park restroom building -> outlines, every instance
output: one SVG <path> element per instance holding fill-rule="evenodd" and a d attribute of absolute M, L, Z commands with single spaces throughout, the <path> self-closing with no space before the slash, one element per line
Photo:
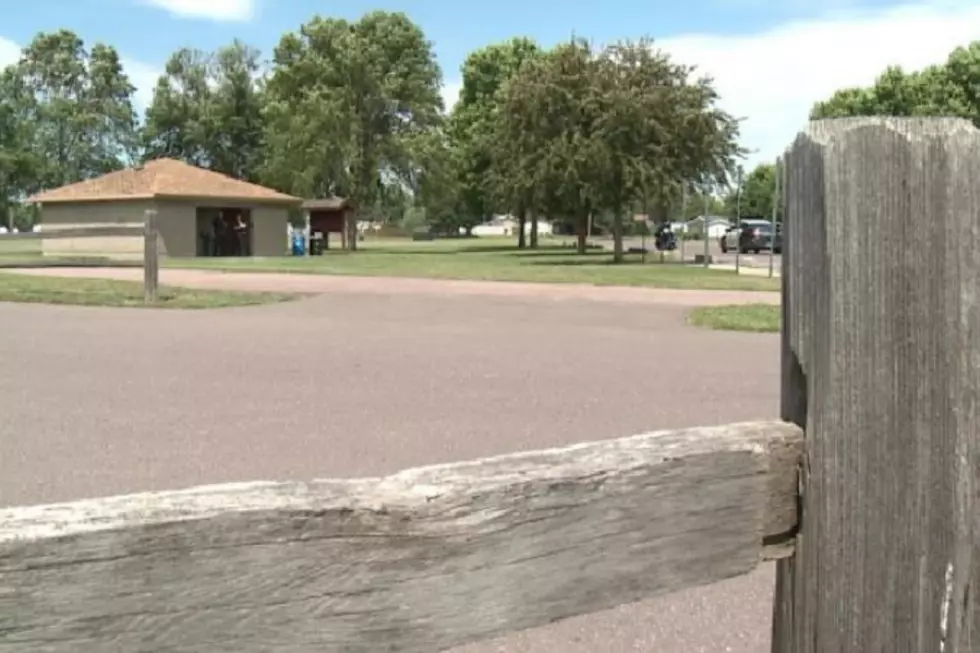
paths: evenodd
<path fill-rule="evenodd" d="M 90 226 L 109 226 L 143 223 L 146 210 L 155 209 L 163 254 L 171 257 L 240 256 L 283 256 L 287 253 L 286 234 L 290 213 L 299 210 L 302 200 L 270 189 L 172 159 L 156 159 L 145 164 L 37 194 L 28 200 L 39 205 L 43 231 Z M 44 254 L 56 255 L 142 256 L 143 246 L 141 237 L 88 238 L 43 240 Z"/>

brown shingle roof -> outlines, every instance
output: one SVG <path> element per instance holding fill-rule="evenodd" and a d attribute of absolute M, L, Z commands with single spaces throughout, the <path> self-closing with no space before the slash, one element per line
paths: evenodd
<path fill-rule="evenodd" d="M 332 197 L 331 198 L 315 199 L 311 199 L 305 200 L 302 204 L 302 209 L 315 210 L 341 210 L 349 207 L 352 204 L 348 198 Z"/>
<path fill-rule="evenodd" d="M 40 204 L 166 198 L 210 198 L 234 200 L 300 204 L 300 199 L 254 184 L 238 180 L 223 174 L 196 167 L 174 159 L 156 159 L 142 166 L 113 172 L 103 176 L 43 192 L 29 198 L 28 202 Z"/>

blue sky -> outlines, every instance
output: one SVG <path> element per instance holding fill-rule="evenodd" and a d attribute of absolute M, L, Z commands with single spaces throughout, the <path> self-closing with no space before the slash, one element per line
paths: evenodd
<path fill-rule="evenodd" d="M 167 55 L 182 45 L 212 50 L 238 37 L 268 53 L 285 31 L 293 30 L 316 13 L 354 18 L 371 9 L 403 10 L 422 26 L 433 45 L 444 72 L 446 100 L 453 103 L 458 89 L 460 64 L 471 49 L 516 35 L 529 36 L 548 46 L 574 33 L 603 42 L 625 37 L 652 36 L 681 62 L 695 64 L 716 79 L 725 108 L 746 120 L 742 131 L 746 147 L 754 150 L 749 163 L 774 158 L 804 123 L 809 106 L 842 86 L 870 83 L 887 64 L 896 63 L 913 69 L 942 60 L 951 49 L 980 37 L 980 0 L 920 0 L 914 3 L 879 0 L 694 0 L 679 3 L 630 0 L 572 3 L 565 0 L 499 0 L 483 5 L 447 0 L 405 0 L 397 2 L 298 0 L 36 0 L 7 4 L 0 27 L 0 65 L 15 60 L 18 49 L 38 32 L 67 27 L 79 33 L 89 44 L 100 40 L 117 46 L 138 89 L 138 104 L 145 104 Z"/>

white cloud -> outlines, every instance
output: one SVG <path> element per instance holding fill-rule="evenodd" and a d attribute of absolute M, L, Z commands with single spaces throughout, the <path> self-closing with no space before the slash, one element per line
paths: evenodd
<path fill-rule="evenodd" d="M 256 12 L 257 0 L 142 0 L 142 3 L 165 10 L 176 16 L 183 18 L 233 22 L 245 22 L 251 20 Z"/>
<path fill-rule="evenodd" d="M 457 102 L 461 91 L 462 82 L 458 80 L 445 82 L 442 87 L 441 92 L 446 112 L 450 112 Z"/>
<path fill-rule="evenodd" d="M 0 36 L 0 69 L 17 62 L 20 56 L 21 48 L 14 42 Z"/>
<path fill-rule="evenodd" d="M 134 107 L 141 116 L 152 101 L 154 89 L 158 79 L 163 73 L 162 69 L 153 66 L 133 59 L 124 58 L 122 62 L 124 70 L 129 77 L 131 82 L 136 88 L 133 98 Z"/>
<path fill-rule="evenodd" d="M 661 40 L 658 45 L 681 63 L 697 65 L 702 73 L 713 76 L 722 98 L 721 106 L 738 117 L 745 117 L 741 137 L 745 147 L 759 151 L 749 157 L 748 164 L 774 160 L 804 126 L 813 103 L 825 99 L 842 87 L 869 85 L 890 64 L 913 70 L 943 61 L 953 48 L 980 38 L 980 5 L 952 0 L 924 0 L 918 3 L 872 11 L 842 11 L 823 19 L 786 23 L 761 34 L 722 36 L 695 33 Z"/>

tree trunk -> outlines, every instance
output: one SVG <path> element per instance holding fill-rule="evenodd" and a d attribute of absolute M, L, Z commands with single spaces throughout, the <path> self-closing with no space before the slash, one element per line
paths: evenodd
<path fill-rule="evenodd" d="M 613 263 L 622 263 L 624 259 L 623 234 L 624 228 L 622 210 L 620 207 L 616 207 L 613 217 L 613 230 L 614 250 Z"/>
<path fill-rule="evenodd" d="M 526 227 L 527 221 L 526 212 L 523 208 L 518 211 L 518 228 L 519 232 L 518 237 L 518 248 L 523 249 L 527 247 L 526 236 Z"/>
<path fill-rule="evenodd" d="M 586 252 L 586 248 L 588 235 L 589 223 L 590 223 L 589 216 L 584 215 L 579 217 L 578 221 L 577 238 L 577 253 L 583 256 Z"/>
<path fill-rule="evenodd" d="M 539 229 L 538 217 L 536 213 L 532 212 L 530 216 L 530 249 L 537 249 L 539 242 Z"/>
<path fill-rule="evenodd" d="M 357 251 L 358 247 L 357 231 L 357 226 L 359 215 L 360 214 L 356 213 L 348 217 L 346 221 L 348 247 L 349 251 Z"/>

